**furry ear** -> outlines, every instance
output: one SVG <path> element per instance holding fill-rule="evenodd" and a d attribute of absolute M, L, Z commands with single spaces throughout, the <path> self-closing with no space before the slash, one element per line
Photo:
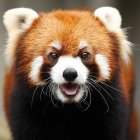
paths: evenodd
<path fill-rule="evenodd" d="M 4 19 L 3 21 L 8 32 L 9 33 L 13 31 L 18 30 L 24 31 L 28 29 L 32 23 L 34 19 L 38 17 L 38 15 L 34 10 L 27 8 L 17 8 L 13 9 L 6 11 L 3 17 Z"/>
<path fill-rule="evenodd" d="M 121 16 L 119 12 L 116 8 L 110 7 L 102 7 L 97 9 L 96 9 L 94 13 L 94 16 L 99 18 L 104 24 L 109 31 L 115 33 L 117 35 L 120 42 L 120 51 L 122 59 L 124 62 L 124 63 L 128 64 L 130 61 L 130 57 L 132 53 L 131 47 L 132 45 L 127 39 L 127 37 L 125 32 L 122 28 L 121 30 L 121 24 L 122 20 Z"/>
<path fill-rule="evenodd" d="M 15 59 L 15 47 L 19 37 L 26 31 L 29 29 L 33 22 L 38 16 L 38 15 L 34 10 L 27 8 L 17 8 L 13 9 L 6 11 L 3 17 L 3 21 L 8 33 L 8 42 L 6 50 L 6 62 L 7 66 L 11 66 L 13 63 Z"/>
<path fill-rule="evenodd" d="M 102 7 L 97 9 L 96 9 L 94 13 L 94 15 L 100 19 L 105 25 L 108 29 L 108 30 L 113 31 L 119 29 L 121 27 L 121 23 L 122 21 L 121 16 L 119 12 L 116 8 L 110 7 Z"/>

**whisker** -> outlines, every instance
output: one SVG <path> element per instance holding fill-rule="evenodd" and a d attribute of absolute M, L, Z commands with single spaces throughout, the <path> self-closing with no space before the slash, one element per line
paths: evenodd
<path fill-rule="evenodd" d="M 47 85 L 46 92 L 44 93 L 48 93 L 49 98 L 50 96 L 50 90 L 52 89 L 50 89 L 52 85 L 53 82 L 51 80 L 50 83 Z M 47 92 L 47 91 L 48 91 L 49 92 Z"/>
<path fill-rule="evenodd" d="M 101 83 L 117 91 L 121 93 L 125 93 L 124 92 L 111 86 L 103 82 L 99 81 L 99 83 Z"/>
<path fill-rule="evenodd" d="M 88 80 L 94 84 L 94 85 L 98 87 L 101 92 L 101 87 L 99 85 L 96 81 L 89 77 L 86 79 Z"/>
<path fill-rule="evenodd" d="M 38 88 L 41 86 L 43 86 L 43 87 L 40 94 L 40 100 L 41 102 L 42 93 L 45 91 L 43 91 L 46 85 L 45 83 L 45 85 L 41 85 L 42 82 L 45 82 L 49 80 L 50 81 L 52 79 L 48 78 L 40 82 L 39 83 L 35 89 L 32 96 L 31 103 L 31 110 L 33 106 L 34 97 Z"/>
<path fill-rule="evenodd" d="M 46 79 L 45 78 L 44 82 L 48 82 L 52 80 L 51 79 L 50 77 Z"/>
<path fill-rule="evenodd" d="M 94 87 L 99 93 L 105 102 L 105 103 L 107 107 L 107 109 L 105 113 L 107 113 L 110 109 L 108 104 L 105 98 L 100 91 L 99 91 Z"/>
<path fill-rule="evenodd" d="M 113 89 L 122 93 L 124 93 L 124 92 L 120 90 L 115 88 L 115 87 L 109 85 L 102 81 L 99 81 L 95 80 L 96 82 L 101 83 Z M 96 78 L 98 77 L 91 75 L 90 74 L 91 77 Z M 92 73 L 92 72 L 91 71 L 91 73 Z"/>
<path fill-rule="evenodd" d="M 89 102 L 86 108 L 83 110 L 83 112 L 86 111 L 90 107 L 91 104 L 91 93 L 87 85 L 87 89 L 86 92 L 87 92 L 87 96 L 89 94 Z M 85 101 L 87 101 L 85 100 Z M 87 102 L 86 103 L 87 103 Z"/>
<path fill-rule="evenodd" d="M 32 96 L 31 103 L 31 110 L 33 106 L 34 97 L 38 88 L 39 88 L 39 84 L 34 91 Z"/>
<path fill-rule="evenodd" d="M 42 81 L 46 83 L 46 84 L 42 85 L 42 89 L 40 95 L 40 100 L 41 102 L 42 94 L 45 94 L 46 95 L 44 91 L 44 89 L 47 85 L 46 80 L 47 81 L 49 81 L 47 82 L 51 81 L 50 77 Z"/>
<path fill-rule="evenodd" d="M 83 113 L 85 111 L 90 107 L 91 103 L 91 93 L 88 86 L 86 85 L 87 84 L 83 85 L 85 89 L 86 95 L 80 102 L 79 104 L 76 104 L 79 109 L 81 110 L 82 108 Z M 83 103 L 87 106 L 84 110 L 81 104 Z M 89 95 L 89 102 L 86 100 L 88 95 Z"/>
<path fill-rule="evenodd" d="M 43 85 L 42 88 L 40 95 L 40 102 L 41 100 L 43 92 L 45 95 L 44 89 L 46 86 L 47 85 Z"/>
<path fill-rule="evenodd" d="M 98 85 L 98 87 L 99 87 L 105 91 L 112 100 L 113 100 L 113 98 L 108 91 L 99 84 L 97 83 L 99 82 L 96 82 L 92 79 L 88 79 L 96 85 L 94 86 Z"/>
<path fill-rule="evenodd" d="M 112 100 L 114 99 L 107 90 L 100 85 L 99 85 L 107 94 Z"/>
<path fill-rule="evenodd" d="M 95 89 L 100 95 L 104 101 L 107 107 L 107 109 L 105 113 L 107 113 L 110 109 L 106 99 L 105 98 L 99 90 L 93 85 L 88 81 L 87 80 L 88 84 L 90 84 L 94 89 L 95 87 Z"/>
<path fill-rule="evenodd" d="M 50 88 L 51 92 L 52 92 L 51 96 L 51 100 L 54 106 L 57 107 L 59 107 L 54 103 L 53 96 L 56 100 L 55 93 L 56 86 L 53 82 Z"/>
<path fill-rule="evenodd" d="M 88 95 L 88 92 L 86 92 L 87 90 L 86 89 L 89 87 L 85 85 L 84 86 L 85 90 L 86 94 L 82 100 L 81 98 L 81 101 L 79 102 L 81 102 L 85 101 Z"/>

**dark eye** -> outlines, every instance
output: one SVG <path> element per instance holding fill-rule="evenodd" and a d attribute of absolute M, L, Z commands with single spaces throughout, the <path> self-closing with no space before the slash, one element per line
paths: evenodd
<path fill-rule="evenodd" d="M 83 52 L 81 55 L 81 59 L 84 60 L 85 60 L 89 59 L 90 55 L 91 54 L 87 52 Z"/>
<path fill-rule="evenodd" d="M 56 53 L 50 53 L 49 55 L 49 59 L 55 61 L 58 59 L 59 55 Z"/>

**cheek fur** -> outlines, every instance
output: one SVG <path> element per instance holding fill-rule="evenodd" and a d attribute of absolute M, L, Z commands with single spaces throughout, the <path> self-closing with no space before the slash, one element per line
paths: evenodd
<path fill-rule="evenodd" d="M 95 60 L 99 68 L 99 78 L 100 76 L 99 80 L 106 80 L 110 78 L 110 69 L 108 61 L 108 59 L 104 56 L 100 54 L 98 54 L 95 56 Z"/>
<path fill-rule="evenodd" d="M 42 84 L 44 83 L 40 81 L 40 74 L 41 68 L 44 62 L 43 56 L 39 56 L 35 58 L 31 63 L 31 67 L 30 71 L 29 76 L 30 79 L 33 83 L 39 85 L 37 84 Z"/>

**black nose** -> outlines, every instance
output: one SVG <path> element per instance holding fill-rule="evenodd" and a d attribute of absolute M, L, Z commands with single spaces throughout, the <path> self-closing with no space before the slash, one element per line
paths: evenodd
<path fill-rule="evenodd" d="M 72 68 L 67 68 L 69 69 L 64 70 L 63 75 L 64 79 L 67 81 L 71 82 L 75 80 L 77 76 L 77 71 L 76 70 Z"/>

